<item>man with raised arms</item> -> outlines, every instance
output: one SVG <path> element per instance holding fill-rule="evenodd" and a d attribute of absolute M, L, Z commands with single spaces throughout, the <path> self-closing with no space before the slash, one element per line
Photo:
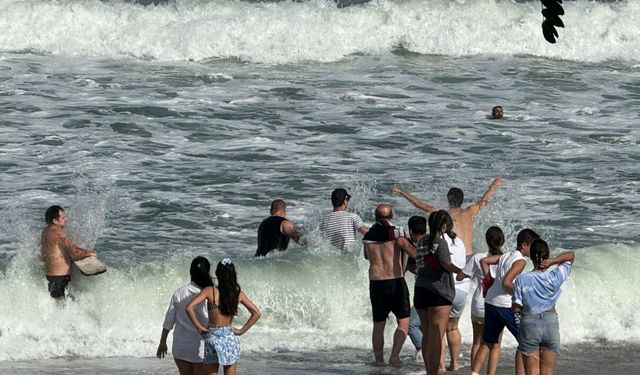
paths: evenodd
<path fill-rule="evenodd" d="M 299 234 L 296 230 L 293 222 L 285 218 L 287 212 L 285 202 L 281 199 L 274 199 L 271 204 L 269 217 L 262 221 L 258 229 L 258 246 L 255 255 L 256 257 L 265 255 L 277 248 L 280 252 L 287 249 L 290 239 L 301 245 L 303 244 Z"/>
<path fill-rule="evenodd" d="M 384 364 L 384 331 L 387 317 L 391 311 L 396 317 L 398 326 L 394 334 L 393 344 L 389 361 L 391 365 L 400 366 L 399 355 L 407 335 L 409 326 L 410 308 L 409 292 L 404 278 L 405 266 L 403 252 L 415 258 L 415 248 L 406 237 L 406 233 L 402 228 L 393 226 L 390 221 L 393 217 L 393 212 L 390 204 L 379 204 L 375 211 L 376 222 L 364 236 L 364 258 L 369 261 L 370 298 L 372 307 L 373 321 L 372 343 L 376 364 Z"/>
<path fill-rule="evenodd" d="M 455 187 L 450 189 L 447 195 L 449 206 L 448 211 L 452 218 L 454 223 L 453 231 L 459 235 L 464 243 L 467 257 L 473 255 L 473 248 L 472 244 L 473 232 L 473 222 L 474 218 L 484 206 L 486 206 L 494 194 L 498 186 L 503 182 L 502 178 L 496 178 L 491 184 L 480 200 L 463 209 L 462 206 L 464 195 L 461 189 Z M 399 186 L 392 186 L 391 192 L 398 193 L 416 207 L 422 210 L 431 213 L 440 209 L 430 205 L 417 198 L 404 190 Z"/>
<path fill-rule="evenodd" d="M 320 229 L 333 246 L 344 251 L 348 249 L 352 244 L 356 242 L 356 232 L 364 234 L 368 231 L 368 227 L 364 223 L 361 217 L 355 213 L 347 211 L 351 197 L 346 190 L 342 188 L 338 188 L 333 191 L 331 195 L 331 200 L 333 207 L 333 211 L 321 219 L 320 224 Z"/>
<path fill-rule="evenodd" d="M 67 219 L 64 209 L 59 206 L 55 205 L 48 208 L 45 213 L 45 220 L 47 225 L 43 230 L 41 236 L 41 256 L 45 267 L 49 293 L 54 298 L 63 298 L 65 295 L 65 290 L 70 281 L 71 267 L 72 261 L 96 255 L 95 251 L 84 249 L 74 244 L 67 236 L 64 230 Z"/>

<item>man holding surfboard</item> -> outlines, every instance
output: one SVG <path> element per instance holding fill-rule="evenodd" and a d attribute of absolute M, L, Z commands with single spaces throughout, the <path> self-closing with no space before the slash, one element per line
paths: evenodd
<path fill-rule="evenodd" d="M 49 293 L 54 298 L 63 298 L 65 295 L 65 289 L 70 281 L 71 267 L 71 263 L 76 260 L 94 256 L 96 255 L 96 251 L 84 249 L 76 245 L 69 239 L 64 231 L 64 227 L 67 221 L 64 209 L 59 206 L 55 205 L 48 208 L 45 213 L 45 218 L 47 225 L 42 231 L 41 240 L 41 254 L 45 267 Z"/>

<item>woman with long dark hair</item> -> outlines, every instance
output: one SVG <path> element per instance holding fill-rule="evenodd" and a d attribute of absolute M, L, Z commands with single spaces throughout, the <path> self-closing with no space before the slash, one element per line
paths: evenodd
<path fill-rule="evenodd" d="M 459 268 L 452 264 L 448 245 L 444 235 L 452 229 L 446 225 L 450 218 L 449 214 L 444 210 L 440 210 L 431 214 L 428 221 L 430 233 L 418 242 L 416 259 L 417 267 L 417 274 L 414 293 L 414 305 L 419 315 L 424 335 L 422 349 L 426 367 L 427 375 L 438 375 L 443 338 L 445 334 L 450 312 L 455 295 L 455 286 L 452 274 L 460 272 Z"/>
<path fill-rule="evenodd" d="M 157 357 L 162 358 L 167 354 L 168 350 L 166 342 L 168 334 L 174 327 L 172 353 L 180 375 L 198 375 L 202 374 L 204 355 L 204 342 L 202 337 L 192 324 L 186 312 L 186 306 L 205 288 L 214 286 L 210 274 L 210 263 L 206 258 L 199 256 L 192 260 L 190 270 L 191 282 L 177 289 L 173 295 L 165 317 L 160 341 L 157 351 Z M 207 312 L 205 304 L 194 306 L 194 318 L 203 324 L 207 323 Z"/>
<path fill-rule="evenodd" d="M 240 286 L 237 282 L 236 268 L 230 259 L 226 258 L 218 263 L 215 273 L 218 283 L 217 287 L 213 286 L 205 288 L 186 308 L 187 313 L 196 329 L 205 338 L 205 348 L 204 365 L 206 374 L 217 374 L 220 365 L 224 366 L 224 375 L 235 375 L 237 370 L 237 362 L 240 352 L 240 344 L 237 336 L 243 335 L 247 330 L 253 326 L 260 317 L 261 313 L 257 307 L 241 290 Z M 241 328 L 236 328 L 231 325 L 238 309 L 240 303 L 250 312 L 250 317 Z M 197 318 L 195 310 L 199 304 L 206 300 L 209 312 L 208 327 L 204 326 Z"/>
<path fill-rule="evenodd" d="M 472 299 L 471 314 L 471 318 L 473 330 L 473 341 L 471 349 L 471 363 L 473 363 L 477 352 L 481 345 L 484 322 L 484 306 L 485 302 L 483 292 L 484 275 L 480 264 L 480 260 L 488 256 L 498 255 L 502 255 L 502 247 L 505 242 L 505 237 L 503 231 L 497 226 L 492 226 L 485 232 L 485 238 L 488 248 L 488 252 L 475 254 L 469 258 L 462 272 L 458 273 L 456 279 L 460 280 L 466 277 L 473 278 L 476 282 L 477 286 Z M 489 360 L 489 369 L 488 373 L 493 374 L 496 370 L 500 352 L 497 350 L 491 352 L 491 357 Z M 490 273 L 492 277 L 496 277 L 496 265 L 490 265 Z"/>
<path fill-rule="evenodd" d="M 535 239 L 530 246 L 530 257 L 534 264 L 534 269 L 530 272 L 521 275 L 514 281 L 514 291 L 512 299 L 512 309 L 515 314 L 520 314 L 520 322 L 518 326 L 518 351 L 523 354 L 526 375 L 552 375 L 554 372 L 557 354 L 560 348 L 560 338 L 558 316 L 555 306 L 561 292 L 561 287 L 570 273 L 572 264 L 575 258 L 575 253 L 570 251 L 564 252 L 554 258 L 550 258 L 548 245 L 543 239 Z M 553 265 L 559 265 L 554 270 L 546 272 Z"/>

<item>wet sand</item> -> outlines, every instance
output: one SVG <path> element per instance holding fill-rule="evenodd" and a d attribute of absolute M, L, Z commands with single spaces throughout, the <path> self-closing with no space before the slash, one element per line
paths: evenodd
<path fill-rule="evenodd" d="M 369 363 L 369 355 L 366 351 L 354 349 L 319 352 L 291 352 L 245 353 L 241 358 L 238 374 L 299 374 L 324 375 L 328 374 L 379 375 L 424 374 L 424 366 L 411 361 L 411 352 L 403 352 L 404 365 L 401 369 L 388 366 L 375 366 Z M 133 374 L 143 375 L 160 374 L 178 374 L 171 356 L 161 360 L 154 358 L 114 358 L 92 359 L 73 359 L 63 358 L 44 360 L 9 362 L 0 362 L 0 374 L 14 375 L 41 374 L 57 375 L 94 374 L 114 375 Z M 636 375 L 640 366 L 640 344 L 612 343 L 597 343 L 565 346 L 559 357 L 555 373 L 561 375 L 592 375 L 599 374 Z M 497 375 L 509 375 L 514 373 L 513 364 L 514 349 L 504 349 Z M 448 372 L 448 374 L 470 374 L 469 366 L 467 365 L 457 372 Z"/>

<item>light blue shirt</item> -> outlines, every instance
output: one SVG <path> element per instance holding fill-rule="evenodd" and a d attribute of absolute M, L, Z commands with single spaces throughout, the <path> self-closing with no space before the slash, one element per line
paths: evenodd
<path fill-rule="evenodd" d="M 547 311 L 553 309 L 561 293 L 561 286 L 570 274 L 571 266 L 571 262 L 564 262 L 552 271 L 534 271 L 518 276 L 514 283 L 514 292 L 512 298 L 512 302 L 522 306 L 522 313 L 531 314 L 539 314 Z"/>

